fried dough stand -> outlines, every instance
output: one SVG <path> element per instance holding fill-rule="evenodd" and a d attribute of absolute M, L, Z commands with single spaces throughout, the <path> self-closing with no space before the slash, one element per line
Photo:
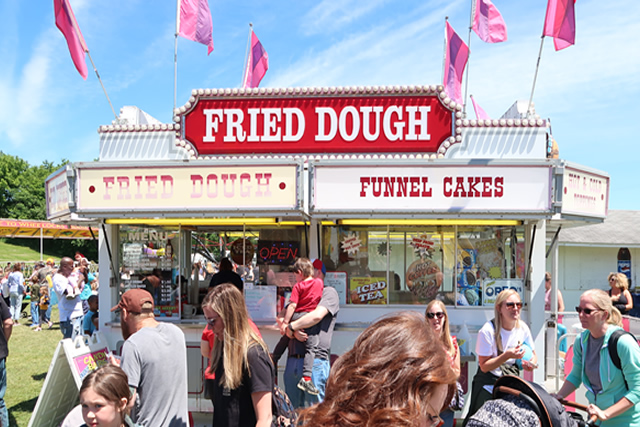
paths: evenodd
<path fill-rule="evenodd" d="M 398 87 L 199 89 L 176 114 L 173 124 L 158 124 L 143 114 L 126 115 L 132 107 L 125 108 L 119 122 L 100 128 L 100 159 L 96 162 L 71 164 L 51 176 L 46 185 L 51 220 L 60 222 L 89 221 L 100 225 L 100 327 L 115 352 L 123 344 L 118 319 L 109 311 L 126 288 L 146 287 L 154 294 L 158 319 L 177 323 L 185 333 L 188 341 L 190 409 L 195 412 L 211 411 L 210 403 L 202 397 L 202 373 L 205 366 L 198 347 L 205 322 L 198 307 L 209 283 L 191 269 L 204 242 L 213 242 L 217 256 L 231 256 L 244 276 L 246 304 L 271 349 L 279 337 L 273 321 L 294 280 L 289 268 L 296 257 L 321 258 L 327 269 L 326 284 L 336 288 L 342 301 L 331 352 L 338 355 L 349 349 L 357 335 L 377 317 L 399 310 L 413 310 L 423 313 L 427 302 L 437 297 L 447 304 L 454 333 L 463 326 L 472 333 L 463 348 L 467 355 L 475 348 L 475 333 L 493 314 L 494 297 L 505 288 L 518 289 L 526 305 L 522 316 L 530 326 L 540 356 L 544 353 L 544 291 L 546 233 L 558 225 L 601 220 L 606 216 L 609 177 L 604 173 L 548 157 L 550 138 L 548 122 L 538 118 L 528 119 L 519 114 L 517 104 L 500 120 L 464 120 L 461 106 L 450 100 L 439 85 Z M 541 366 L 534 374 L 535 381 L 544 381 L 544 357 L 539 357 Z"/>

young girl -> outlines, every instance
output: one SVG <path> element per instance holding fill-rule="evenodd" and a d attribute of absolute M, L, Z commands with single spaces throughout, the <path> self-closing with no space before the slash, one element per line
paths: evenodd
<path fill-rule="evenodd" d="M 82 416 L 85 424 L 80 427 L 136 427 L 129 417 L 128 408 L 130 393 L 127 376 L 122 369 L 113 365 L 106 365 L 86 376 L 79 391 L 79 398 L 82 409 Z"/>
<path fill-rule="evenodd" d="M 40 289 L 39 311 L 40 325 L 47 323 L 49 328 L 52 328 L 52 323 L 49 318 L 47 314 L 48 314 L 48 310 L 50 303 L 49 290 L 47 285 L 43 285 Z M 36 330 L 40 332 L 41 328 L 39 325 Z"/>

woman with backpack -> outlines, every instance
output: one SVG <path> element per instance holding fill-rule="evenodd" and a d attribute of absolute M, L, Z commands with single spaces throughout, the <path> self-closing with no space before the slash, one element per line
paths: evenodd
<path fill-rule="evenodd" d="M 640 427 L 640 348 L 631 334 L 619 335 L 615 351 L 622 363 L 620 370 L 612 360 L 611 353 L 614 349 L 609 347 L 611 335 L 621 329 L 621 314 L 612 304 L 611 300 L 604 290 L 593 289 L 582 293 L 577 309 L 582 327 L 586 330 L 575 340 L 574 346 L 573 369 L 558 392 L 553 396 L 559 399 L 564 399 L 582 384 L 587 388 L 586 396 L 589 402 L 588 411 L 589 415 L 596 415 L 601 422 L 601 427 L 614 427 L 621 426 Z"/>
<path fill-rule="evenodd" d="M 275 378 L 275 370 L 270 358 L 269 351 L 265 343 L 251 328 L 248 314 L 243 295 L 234 285 L 226 283 L 217 286 L 207 294 L 202 304 L 205 319 L 215 336 L 210 358 L 211 362 L 209 372 L 216 374 L 213 384 L 212 399 L 214 407 L 213 424 L 217 427 L 272 427 L 272 396 Z"/>

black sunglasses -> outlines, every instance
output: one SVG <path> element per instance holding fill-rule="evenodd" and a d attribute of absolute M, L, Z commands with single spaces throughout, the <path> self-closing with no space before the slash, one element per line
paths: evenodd
<path fill-rule="evenodd" d="M 433 313 L 428 313 L 426 314 L 427 318 L 432 319 L 435 317 L 439 318 L 437 319 L 442 319 L 444 316 L 445 315 L 444 312 L 437 312 Z"/>
<path fill-rule="evenodd" d="M 512 308 L 516 307 L 520 309 L 523 307 L 523 303 L 521 302 L 508 302 L 505 304 L 508 308 Z"/>
<path fill-rule="evenodd" d="M 205 318 L 205 319 L 209 326 L 213 327 L 215 324 L 215 322 L 220 318 L 211 319 Z"/>
<path fill-rule="evenodd" d="M 585 315 L 591 315 L 593 312 L 602 311 L 598 309 L 582 308 L 577 306 L 575 309 L 578 314 L 581 314 L 583 311 Z"/>

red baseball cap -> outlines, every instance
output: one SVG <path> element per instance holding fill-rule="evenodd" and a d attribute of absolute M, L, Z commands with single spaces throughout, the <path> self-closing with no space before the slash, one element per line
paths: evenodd
<path fill-rule="evenodd" d="M 124 308 L 130 313 L 142 313 L 144 303 L 150 303 L 153 310 L 154 302 L 152 295 L 144 289 L 137 288 L 128 290 L 123 294 L 119 303 L 110 310 L 113 312 Z"/>
<path fill-rule="evenodd" d="M 326 268 L 323 263 L 320 259 L 314 259 L 312 263 L 313 267 L 318 270 L 320 270 L 325 276 L 326 274 Z"/>

